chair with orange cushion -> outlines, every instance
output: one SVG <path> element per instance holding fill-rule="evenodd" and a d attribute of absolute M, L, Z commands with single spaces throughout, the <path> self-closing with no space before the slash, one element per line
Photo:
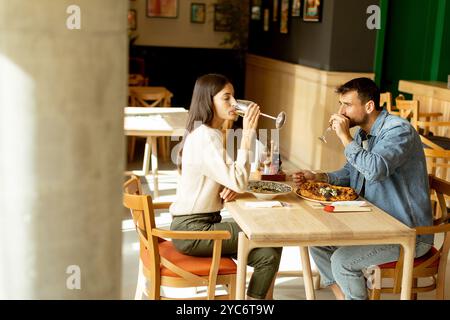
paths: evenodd
<path fill-rule="evenodd" d="M 440 211 L 434 215 L 435 217 L 433 226 L 415 228 L 417 235 L 434 234 L 435 238 L 434 245 L 427 254 L 414 260 L 413 274 L 412 299 L 417 299 L 417 293 L 436 290 L 436 299 L 444 299 L 444 293 L 446 269 L 448 255 L 450 247 L 450 227 L 448 210 L 446 205 L 445 196 L 450 196 L 450 183 L 434 176 L 430 174 L 430 190 L 434 191 L 437 202 L 437 208 L 435 209 Z M 400 293 L 401 289 L 401 284 L 403 260 L 403 253 L 401 249 L 400 257 L 397 262 L 386 263 L 373 268 L 375 271 L 373 275 L 375 278 L 373 282 L 378 285 L 368 291 L 370 299 L 379 299 L 381 293 Z M 393 279 L 393 287 L 381 287 L 383 278 L 389 278 Z M 425 286 L 418 286 L 418 278 L 427 278 L 433 282 Z"/>
<path fill-rule="evenodd" d="M 155 222 L 154 209 L 168 208 L 171 203 L 153 203 L 150 195 L 143 195 L 139 179 L 133 175 L 124 185 L 123 203 L 126 208 L 130 209 L 140 241 L 140 256 L 138 280 L 135 299 L 141 299 L 143 293 L 153 300 L 170 299 L 161 295 L 161 286 L 182 288 L 191 287 L 207 286 L 207 296 L 193 299 L 235 299 L 236 263 L 230 258 L 221 256 L 222 240 L 229 239 L 231 234 L 227 231 L 170 231 L 157 228 Z M 166 239 L 208 239 L 214 241 L 213 253 L 212 257 L 195 257 L 182 254 L 175 249 L 172 242 Z M 216 285 L 223 285 L 227 286 L 228 295 L 215 296 Z M 147 279 L 149 283 L 148 290 L 145 284 Z"/>

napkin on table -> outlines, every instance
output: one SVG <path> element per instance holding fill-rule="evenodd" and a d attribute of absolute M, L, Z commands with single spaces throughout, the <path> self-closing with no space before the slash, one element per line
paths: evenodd
<path fill-rule="evenodd" d="M 249 208 L 265 208 L 278 207 L 282 207 L 282 205 L 280 201 L 255 201 L 253 202 L 245 202 L 245 206 Z"/>
<path fill-rule="evenodd" d="M 366 201 L 338 201 L 331 203 L 331 206 L 352 206 L 361 207 L 366 206 L 368 205 Z"/>

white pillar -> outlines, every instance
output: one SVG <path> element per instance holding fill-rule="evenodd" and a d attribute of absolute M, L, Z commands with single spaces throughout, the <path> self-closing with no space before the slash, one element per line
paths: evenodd
<path fill-rule="evenodd" d="M 0 299 L 120 299 L 121 273 L 121 217 L 123 213 L 121 198 L 124 164 L 123 108 L 126 104 L 127 86 L 127 17 L 128 0 L 0 0 Z M 69 5 L 78 5 L 80 16 L 74 11 L 66 12 Z M 81 19 L 80 29 L 69 29 L 66 24 L 76 26 L 77 18 Z M 77 277 L 78 266 L 80 273 L 79 283 Z"/>

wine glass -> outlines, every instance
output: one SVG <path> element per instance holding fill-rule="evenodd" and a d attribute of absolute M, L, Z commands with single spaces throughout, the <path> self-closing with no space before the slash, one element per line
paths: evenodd
<path fill-rule="evenodd" d="M 247 100 L 237 100 L 236 99 L 237 103 L 235 106 L 236 112 L 238 115 L 243 117 L 250 104 L 254 102 Z M 283 111 L 279 113 L 277 117 L 273 117 L 273 116 L 262 113 L 261 112 L 261 116 L 262 116 L 275 120 L 275 125 L 277 129 L 280 129 L 284 124 L 286 120 L 286 113 Z"/>

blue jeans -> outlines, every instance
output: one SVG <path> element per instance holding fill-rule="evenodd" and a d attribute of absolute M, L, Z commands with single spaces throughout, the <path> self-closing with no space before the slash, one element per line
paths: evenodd
<path fill-rule="evenodd" d="M 322 285 L 326 287 L 331 285 L 337 283 L 343 292 L 346 300 L 367 300 L 367 295 L 366 280 L 362 270 L 371 266 L 378 265 L 398 260 L 400 251 L 400 245 L 374 245 L 372 246 L 348 246 L 336 247 L 332 246 L 326 247 L 310 247 L 310 253 L 320 272 Z M 417 241 L 415 251 L 415 258 L 419 257 L 427 253 L 432 245 Z"/>

